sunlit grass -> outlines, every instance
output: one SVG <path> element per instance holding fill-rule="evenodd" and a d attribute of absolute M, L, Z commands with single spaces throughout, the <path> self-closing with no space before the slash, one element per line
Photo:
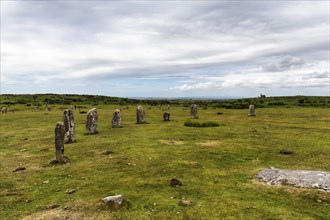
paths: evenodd
<path fill-rule="evenodd" d="M 23 110 L 1 116 L 1 140 L 0 163 L 1 172 L 0 187 L 1 219 L 13 219 L 31 215 L 30 217 L 64 215 L 74 218 L 124 219 L 311 219 L 329 219 L 329 193 L 308 189 L 298 189 L 287 187 L 272 187 L 256 182 L 255 175 L 260 169 L 272 166 L 287 169 L 301 169 L 329 171 L 329 140 L 330 125 L 329 108 L 272 108 L 256 109 L 257 117 L 247 117 L 247 110 L 233 110 L 220 108 L 199 110 L 199 118 L 193 121 L 200 123 L 210 121 L 222 125 L 217 127 L 187 127 L 183 124 L 190 119 L 189 107 L 171 106 L 171 121 L 163 122 L 162 113 L 155 105 L 149 110 L 145 108 L 147 124 L 135 124 L 135 105 L 122 110 L 123 128 L 111 128 L 112 111 L 122 106 L 108 105 L 97 106 L 99 114 L 99 135 L 85 135 L 85 115 L 75 111 L 76 131 L 77 142 L 65 145 L 65 154 L 69 160 L 69 164 L 52 166 L 48 163 L 55 158 L 54 131 L 56 122 L 62 120 L 62 114 L 60 110 L 34 112 L 22 105 L 12 107 Z M 99 202 L 101 198 L 116 194 L 123 194 L 127 202 L 124 208 L 114 209 Z M 178 205 L 181 198 L 193 200 L 196 204 L 186 207 Z M 173 178 L 178 178 L 183 184 L 180 188 L 171 187 L 169 181 Z M 295 153 L 291 155 L 283 155 L 278 152 L 283 149 L 291 150 Z M 16 172 L 11 171 L 20 166 L 26 167 L 26 171 Z M 58 204 L 58 208 L 49 211 L 47 205 Z M 74 194 L 64 194 L 67 189 L 77 189 Z M 112 150 L 112 155 L 102 155 L 103 150 Z M 86 110 L 96 106 L 87 106 Z"/>

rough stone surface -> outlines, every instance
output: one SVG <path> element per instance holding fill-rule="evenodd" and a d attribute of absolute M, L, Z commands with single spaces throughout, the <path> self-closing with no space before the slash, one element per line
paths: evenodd
<path fill-rule="evenodd" d="M 319 171 L 299 170 L 282 170 L 274 168 L 264 170 L 260 171 L 257 175 L 257 178 L 261 181 L 266 183 L 270 185 L 287 185 L 296 187 L 301 188 L 312 188 L 324 190 L 330 192 L 330 172 Z"/>
<path fill-rule="evenodd" d="M 142 106 L 140 105 L 139 105 L 136 110 L 136 114 L 137 124 L 146 123 L 145 116 L 145 112 Z"/>
<path fill-rule="evenodd" d="M 122 123 L 121 110 L 117 109 L 116 109 L 113 114 L 112 123 L 112 127 L 114 128 L 118 128 L 122 127 Z"/>
<path fill-rule="evenodd" d="M 249 114 L 247 115 L 251 116 L 255 116 L 256 115 L 255 112 L 255 106 L 253 105 L 249 105 Z"/>
<path fill-rule="evenodd" d="M 2 107 L 1 112 L 3 114 L 7 114 L 7 108 L 6 107 Z"/>
<path fill-rule="evenodd" d="M 180 200 L 179 203 L 179 205 L 186 206 L 190 206 L 194 204 L 194 201 L 190 200 Z"/>
<path fill-rule="evenodd" d="M 170 121 L 170 113 L 166 112 L 163 114 L 163 120 L 166 121 Z"/>
<path fill-rule="evenodd" d="M 86 133 L 89 134 L 94 134 L 98 133 L 98 113 L 96 108 L 92 108 L 87 112 L 86 119 Z"/>
<path fill-rule="evenodd" d="M 65 109 L 63 119 L 65 132 L 64 143 L 70 143 L 75 142 L 75 126 L 73 110 L 69 109 Z"/>
<path fill-rule="evenodd" d="M 182 182 L 177 179 L 173 178 L 175 179 L 171 179 L 170 181 L 170 185 L 173 187 L 178 187 L 182 185 Z"/>
<path fill-rule="evenodd" d="M 283 154 L 288 155 L 293 154 L 293 151 L 284 149 L 280 150 L 280 153 Z"/>
<path fill-rule="evenodd" d="M 63 163 L 65 162 L 63 154 L 64 154 L 64 137 L 65 133 L 64 124 L 61 122 L 57 122 L 55 129 L 55 146 L 56 154 L 55 152 L 56 157 L 56 161 L 60 162 L 58 163 Z"/>
<path fill-rule="evenodd" d="M 198 109 L 197 105 L 193 104 L 194 105 L 191 105 L 190 109 L 190 113 L 193 119 L 194 118 L 198 118 Z"/>
<path fill-rule="evenodd" d="M 46 106 L 46 110 L 49 111 L 53 110 L 52 109 L 52 107 L 50 106 Z"/>
<path fill-rule="evenodd" d="M 24 167 L 19 167 L 14 170 L 11 172 L 14 172 L 26 170 L 26 168 Z"/>
<path fill-rule="evenodd" d="M 106 203 L 108 203 L 113 202 L 114 204 L 121 205 L 123 203 L 124 199 L 122 195 L 117 195 L 113 196 L 109 196 L 102 199 L 101 200 Z"/>

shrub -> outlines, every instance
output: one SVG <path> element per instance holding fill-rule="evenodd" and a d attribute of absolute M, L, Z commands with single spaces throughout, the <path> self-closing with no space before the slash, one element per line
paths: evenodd
<path fill-rule="evenodd" d="M 186 121 L 184 124 L 184 126 L 193 127 L 217 127 L 220 125 L 216 122 L 211 122 L 213 121 L 205 122 L 198 122 Z"/>

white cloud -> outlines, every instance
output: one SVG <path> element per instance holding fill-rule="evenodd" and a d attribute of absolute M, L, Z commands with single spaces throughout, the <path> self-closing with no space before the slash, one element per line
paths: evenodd
<path fill-rule="evenodd" d="M 2 91 L 10 92 L 15 86 L 25 92 L 24 85 L 35 84 L 46 85 L 56 91 L 56 84 L 67 80 L 76 85 L 100 84 L 105 81 L 124 80 L 134 83 L 135 89 L 143 93 L 145 86 L 137 86 L 141 81 L 154 80 L 147 85 L 160 94 L 162 90 L 153 84 L 166 81 L 167 91 L 219 90 L 225 88 L 245 87 L 254 88 L 277 85 L 277 89 L 291 85 L 323 87 L 325 78 L 308 78 L 310 73 L 320 73 L 329 72 L 329 19 L 329 2 L 234 2 L 78 2 L 53 2 L 43 1 L 38 3 L 18 1 L 1 1 L 1 77 Z M 312 9 L 319 13 L 309 13 Z M 84 86 L 77 93 L 88 87 Z M 38 92 L 37 87 L 32 92 Z"/>

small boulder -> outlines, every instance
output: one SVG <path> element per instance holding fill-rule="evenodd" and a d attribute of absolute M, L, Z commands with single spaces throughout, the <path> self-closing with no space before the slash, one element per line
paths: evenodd
<path fill-rule="evenodd" d="M 122 205 L 124 200 L 123 196 L 121 195 L 117 195 L 113 196 L 109 196 L 102 199 L 101 200 L 102 202 L 107 203 L 113 203 L 118 205 Z"/>
<path fill-rule="evenodd" d="M 284 149 L 283 149 L 279 151 L 281 152 L 279 153 L 287 155 L 293 154 L 293 151 L 288 150 Z"/>
<path fill-rule="evenodd" d="M 181 181 L 178 180 L 174 178 L 175 179 L 171 179 L 170 181 L 170 185 L 173 187 L 178 187 L 182 185 Z"/>
<path fill-rule="evenodd" d="M 14 172 L 26 170 L 26 168 L 24 167 L 19 167 L 14 170 L 11 172 Z"/>
<path fill-rule="evenodd" d="M 108 155 L 113 154 L 113 151 L 109 150 L 106 150 L 101 153 L 103 155 Z"/>
<path fill-rule="evenodd" d="M 190 206 L 194 204 L 194 201 L 190 200 L 180 200 L 179 203 L 179 205 L 186 206 Z"/>

